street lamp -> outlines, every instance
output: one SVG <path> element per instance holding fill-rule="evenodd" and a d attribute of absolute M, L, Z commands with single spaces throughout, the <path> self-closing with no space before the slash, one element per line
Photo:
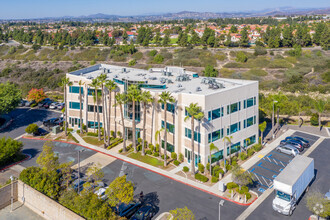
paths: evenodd
<path fill-rule="evenodd" d="M 273 107 L 272 122 L 272 139 L 274 139 L 274 116 L 275 118 L 274 111 L 274 107 L 275 103 L 278 103 L 278 101 L 274 100 L 273 103 Z"/>
<path fill-rule="evenodd" d="M 219 203 L 219 220 L 220 220 L 220 207 L 224 205 L 224 200 L 220 200 Z"/>
<path fill-rule="evenodd" d="M 14 195 L 13 184 L 14 178 L 11 174 L 10 178 L 11 182 L 11 213 L 13 210 L 13 195 L 14 197 L 13 193 Z"/>
<path fill-rule="evenodd" d="M 78 152 L 78 194 L 80 194 L 80 152 L 84 152 L 86 150 L 84 149 L 80 150 Z"/>

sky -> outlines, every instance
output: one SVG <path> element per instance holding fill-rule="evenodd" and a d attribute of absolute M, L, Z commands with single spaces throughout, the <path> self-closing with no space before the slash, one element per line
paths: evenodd
<path fill-rule="evenodd" d="M 244 0 L 160 0 L 0 0 L 0 19 L 15 19 L 34 18 L 87 15 L 99 13 L 118 15 L 135 15 L 156 14 L 172 12 L 188 11 L 207 12 L 224 12 L 241 11 L 260 10 L 268 8 L 288 7 L 303 8 L 307 8 L 330 7 L 330 0 Z"/>

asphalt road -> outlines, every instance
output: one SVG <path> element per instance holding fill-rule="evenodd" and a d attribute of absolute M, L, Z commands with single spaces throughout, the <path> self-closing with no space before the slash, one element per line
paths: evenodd
<path fill-rule="evenodd" d="M 329 186 L 330 178 L 329 173 L 330 167 L 329 160 L 329 156 L 330 139 L 328 138 L 321 142 L 318 146 L 308 157 L 314 158 L 314 163 L 316 174 L 316 178 L 310 187 L 309 191 L 317 190 L 324 194 L 329 191 L 330 184 Z M 307 220 L 312 213 L 306 208 L 306 196 L 304 195 L 298 204 L 292 215 L 293 216 L 285 216 L 279 213 L 275 212 L 272 208 L 272 201 L 275 195 L 273 193 L 268 196 L 266 200 L 261 203 L 261 205 L 246 219 L 256 220 L 260 219 L 275 220 L 289 219 L 296 220 Z M 309 135 L 301 132 L 296 132 L 295 134 L 303 137 L 311 141 L 319 139 L 317 136 Z"/>
<path fill-rule="evenodd" d="M 0 132 L 0 137 L 8 136 L 12 138 L 16 138 L 25 133 L 25 129 L 29 124 L 34 123 L 38 124 L 40 126 L 44 120 L 51 118 L 58 117 L 62 114 L 60 112 L 50 111 L 46 109 L 38 109 L 22 108 L 18 108 L 9 113 L 9 114 L 14 120 L 10 126 Z"/>

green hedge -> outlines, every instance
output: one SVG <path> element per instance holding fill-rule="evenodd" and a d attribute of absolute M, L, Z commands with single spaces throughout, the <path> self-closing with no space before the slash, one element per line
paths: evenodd
<path fill-rule="evenodd" d="M 110 149 L 114 147 L 123 142 L 123 139 L 119 139 L 109 145 L 107 149 Z"/>
<path fill-rule="evenodd" d="M 244 193 L 249 192 L 249 188 L 246 186 L 242 186 L 240 191 L 238 187 L 237 190 L 237 192 L 240 194 L 246 194 Z"/>
<path fill-rule="evenodd" d="M 246 195 L 246 199 L 248 200 L 252 197 L 250 193 L 248 192 L 243 193 Z"/>
<path fill-rule="evenodd" d="M 214 176 L 212 176 L 211 182 L 214 183 L 218 182 L 220 180 Z"/>
<path fill-rule="evenodd" d="M 87 136 L 99 137 L 98 136 L 98 134 L 93 132 L 87 132 Z"/>
<path fill-rule="evenodd" d="M 248 158 L 249 157 L 251 157 L 254 153 L 254 149 L 253 148 L 249 148 L 247 151 Z"/>
<path fill-rule="evenodd" d="M 239 155 L 241 161 L 242 160 L 243 161 L 247 159 L 247 154 L 245 152 L 241 152 Z"/>
<path fill-rule="evenodd" d="M 179 164 L 181 163 L 177 160 L 174 160 L 173 164 L 177 166 L 181 165 Z"/>
<path fill-rule="evenodd" d="M 262 148 L 262 145 L 260 144 L 255 144 L 253 147 L 253 148 L 255 152 L 259 152 Z"/>
<path fill-rule="evenodd" d="M 226 185 L 228 189 L 233 189 L 238 187 L 238 185 L 237 184 L 233 182 L 228 182 L 230 183 L 226 183 L 228 184 Z"/>
<path fill-rule="evenodd" d="M 184 166 L 183 169 L 184 172 L 188 172 L 189 170 L 190 169 L 186 166 Z"/>
<path fill-rule="evenodd" d="M 204 169 L 205 169 L 204 165 L 200 163 L 198 163 L 198 170 L 202 173 L 204 173 Z"/>
<path fill-rule="evenodd" d="M 146 153 L 147 155 L 151 155 L 152 153 L 152 151 L 151 150 L 147 150 Z"/>
<path fill-rule="evenodd" d="M 156 151 L 153 155 L 153 156 L 158 157 L 159 157 L 159 153 L 157 152 Z"/>
<path fill-rule="evenodd" d="M 207 182 L 208 180 L 209 179 L 205 176 L 199 173 L 195 174 L 195 179 L 200 180 L 202 182 Z"/>

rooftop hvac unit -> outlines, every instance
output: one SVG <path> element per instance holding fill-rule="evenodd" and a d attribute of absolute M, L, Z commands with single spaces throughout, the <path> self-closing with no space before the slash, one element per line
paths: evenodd
<path fill-rule="evenodd" d="M 157 80 L 157 77 L 149 77 L 150 80 Z"/>
<path fill-rule="evenodd" d="M 127 72 L 126 68 L 122 68 L 122 73 L 126 73 Z"/>
<path fill-rule="evenodd" d="M 114 75 L 114 78 L 118 78 L 118 75 Z"/>
<path fill-rule="evenodd" d="M 170 79 L 167 79 L 167 83 L 172 83 L 174 82 Z"/>
<path fill-rule="evenodd" d="M 180 87 L 178 88 L 182 87 L 182 84 L 178 84 L 177 87 Z"/>
<path fill-rule="evenodd" d="M 201 87 L 197 87 L 196 90 L 196 92 L 202 91 Z"/>

